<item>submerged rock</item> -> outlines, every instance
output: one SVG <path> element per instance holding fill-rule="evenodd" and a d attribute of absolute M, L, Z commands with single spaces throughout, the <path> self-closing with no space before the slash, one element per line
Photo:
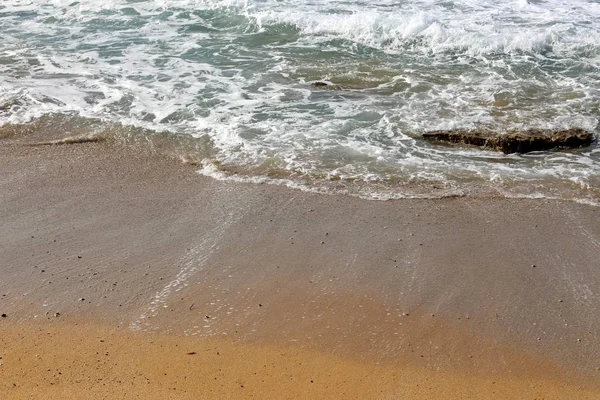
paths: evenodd
<path fill-rule="evenodd" d="M 572 129 L 556 131 L 548 130 L 531 129 L 523 131 L 511 131 L 504 133 L 498 133 L 486 131 L 474 131 L 460 130 L 438 131 L 427 132 L 423 136 L 426 140 L 473 145 L 504 152 L 505 154 L 514 153 L 525 153 L 535 151 L 541 151 L 556 148 L 575 148 L 587 146 L 591 144 L 593 140 L 593 135 L 589 132 L 579 129 Z"/>

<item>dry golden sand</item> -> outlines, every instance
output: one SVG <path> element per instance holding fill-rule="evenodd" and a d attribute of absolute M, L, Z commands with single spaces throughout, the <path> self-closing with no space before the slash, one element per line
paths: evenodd
<path fill-rule="evenodd" d="M 373 202 L 348 197 L 315 195 L 278 187 L 217 182 L 197 175 L 191 166 L 151 153 L 103 142 L 33 147 L 27 145 L 48 137 L 35 133 L 0 140 L 0 312 L 8 315 L 0 321 L 0 399 L 154 399 L 291 398 L 322 399 L 600 399 L 600 309 L 597 295 L 600 291 L 600 221 L 597 208 L 573 203 L 540 200 L 458 199 Z"/>
<path fill-rule="evenodd" d="M 599 391 L 590 389 L 586 390 L 564 382 L 521 375 L 514 377 L 482 375 L 473 370 L 468 374 L 449 371 L 438 372 L 409 365 L 377 365 L 290 346 L 254 345 L 213 338 L 195 338 L 132 332 L 95 325 L 68 323 L 27 324 L 1 329 L 2 366 L 0 372 L 2 398 L 11 399 L 242 399 L 250 398 L 273 399 L 597 399 Z"/>

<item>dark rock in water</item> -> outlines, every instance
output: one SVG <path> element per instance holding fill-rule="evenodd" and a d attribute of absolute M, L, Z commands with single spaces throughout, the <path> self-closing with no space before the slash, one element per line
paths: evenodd
<path fill-rule="evenodd" d="M 525 153 L 535 151 L 541 151 L 556 148 L 575 148 L 587 146 L 591 144 L 593 140 L 593 135 L 589 132 L 579 129 L 571 129 L 558 131 L 533 129 L 524 131 L 511 131 L 504 133 L 498 133 L 486 131 L 468 131 L 464 130 L 434 131 L 425 133 L 423 137 L 428 140 L 473 145 L 492 149 L 504 152 L 505 154 L 514 153 Z"/>
<path fill-rule="evenodd" d="M 317 88 L 329 90 L 343 90 L 342 86 L 335 84 L 323 81 L 315 81 L 310 83 L 312 86 Z"/>

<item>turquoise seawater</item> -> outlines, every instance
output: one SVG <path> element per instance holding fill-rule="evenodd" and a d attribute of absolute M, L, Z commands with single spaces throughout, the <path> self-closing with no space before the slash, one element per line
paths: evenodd
<path fill-rule="evenodd" d="M 139 136 L 150 141 L 174 139 L 182 157 L 200 161 L 200 173 L 224 179 L 283 184 L 309 190 L 357 195 L 374 199 L 488 194 L 492 195 L 561 198 L 596 204 L 600 201 L 600 150 L 596 144 L 576 151 L 507 155 L 470 148 L 433 145 L 420 139 L 423 132 L 440 129 L 481 128 L 494 130 L 583 128 L 597 134 L 600 102 L 600 2 L 588 0 L 481 0 L 429 1 L 297 0 L 108 0 L 104 1 L 6 0 L 0 3 L 0 125 L 11 126 L 53 121 L 64 130 L 110 131 L 124 137 Z M 329 83 L 328 88 L 311 84 L 316 81 Z"/>

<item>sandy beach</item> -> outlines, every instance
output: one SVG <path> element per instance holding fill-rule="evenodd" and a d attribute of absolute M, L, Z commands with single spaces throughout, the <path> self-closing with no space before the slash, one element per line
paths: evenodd
<path fill-rule="evenodd" d="M 108 141 L 58 145 L 34 145 L 44 137 L 33 132 L 0 139 L 0 314 L 0 388 L 6 399 L 123 398 L 221 399 L 226 398 L 327 399 L 600 399 L 600 217 L 598 208 L 573 202 L 536 199 L 458 198 L 426 200 L 368 201 L 352 197 L 313 194 L 277 186 L 226 183 L 199 176 L 196 167 L 137 146 L 121 146 Z"/>

